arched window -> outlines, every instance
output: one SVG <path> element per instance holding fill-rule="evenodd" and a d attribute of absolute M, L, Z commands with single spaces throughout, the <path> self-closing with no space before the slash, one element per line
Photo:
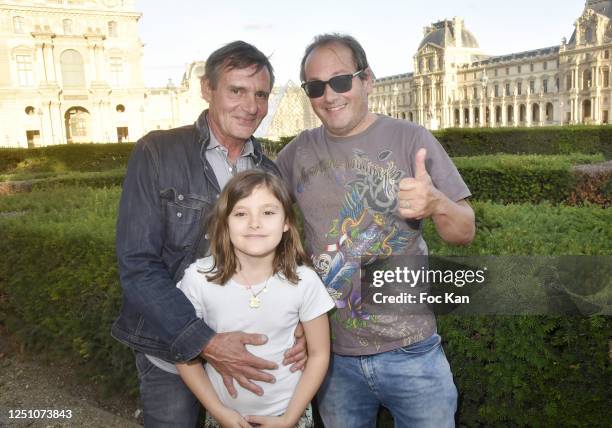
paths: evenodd
<path fill-rule="evenodd" d="M 459 109 L 455 109 L 454 112 L 454 124 L 457 126 L 461 125 L 460 124 L 460 113 Z"/>
<path fill-rule="evenodd" d="M 546 116 L 546 121 L 551 122 L 553 119 L 553 115 L 554 111 L 553 104 L 549 102 L 549 103 L 546 104 L 545 114 Z"/>
<path fill-rule="evenodd" d="M 64 116 L 65 118 L 66 133 L 68 143 L 81 143 L 89 141 L 89 135 L 90 115 L 87 109 L 77 106 L 67 110 Z"/>
<path fill-rule="evenodd" d="M 64 87 L 85 87 L 85 79 L 82 55 L 77 50 L 66 50 L 61 55 L 60 59 L 63 83 Z"/>
<path fill-rule="evenodd" d="M 25 20 L 22 16 L 17 16 L 13 18 L 13 29 L 15 33 L 21 34 L 25 33 Z"/>
<path fill-rule="evenodd" d="M 495 111 L 495 119 L 496 123 L 501 123 L 502 119 L 502 107 L 500 106 L 496 106 Z"/>
<path fill-rule="evenodd" d="M 583 122 L 586 122 L 591 120 L 591 113 L 592 115 L 591 108 L 591 101 L 589 100 L 584 100 L 583 103 Z"/>
<path fill-rule="evenodd" d="M 539 122 L 540 120 L 540 109 L 539 104 L 535 103 L 532 106 L 532 122 Z"/>
<path fill-rule="evenodd" d="M 513 107 L 512 105 L 508 105 L 507 108 L 506 116 L 506 121 L 508 124 L 512 124 L 514 121 L 514 114 Z"/>
<path fill-rule="evenodd" d="M 519 121 L 521 122 L 525 122 L 526 120 L 526 106 L 523 104 L 522 103 L 519 107 Z"/>
<path fill-rule="evenodd" d="M 464 108 L 464 122 L 466 125 L 470 123 L 470 112 L 468 108 Z"/>
<path fill-rule="evenodd" d="M 474 121 L 476 124 L 480 124 L 480 111 L 478 107 L 475 107 L 474 110 Z"/>

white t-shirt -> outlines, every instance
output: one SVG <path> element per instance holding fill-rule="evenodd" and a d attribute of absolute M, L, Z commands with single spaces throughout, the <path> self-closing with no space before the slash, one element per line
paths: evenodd
<path fill-rule="evenodd" d="M 290 367 L 282 364 L 284 352 L 294 344 L 294 331 L 299 321 L 307 322 L 325 313 L 334 307 L 334 303 L 317 274 L 308 267 L 301 266 L 296 270 L 300 279 L 297 285 L 289 283 L 285 278 L 278 274 L 268 279 L 267 283 L 253 285 L 251 291 L 232 280 L 224 285 L 218 285 L 208 281 L 205 274 L 197 271 L 208 271 L 212 265 L 212 257 L 207 257 L 192 264 L 185 272 L 183 279 L 177 284 L 194 306 L 197 316 L 202 318 L 212 329 L 219 333 L 234 331 L 265 334 L 268 338 L 267 344 L 259 346 L 247 345 L 248 351 L 261 358 L 278 363 L 278 369 L 269 372 L 277 378 L 274 384 L 254 381 L 264 389 L 264 395 L 260 397 L 236 384 L 238 395 L 235 400 L 228 394 L 220 375 L 210 364 L 206 364 L 206 371 L 221 401 L 227 406 L 244 415 L 280 415 L 285 412 L 301 376 L 301 371 L 291 372 Z M 252 295 L 262 291 L 258 296 L 261 305 L 257 308 L 250 308 L 249 303 Z"/>

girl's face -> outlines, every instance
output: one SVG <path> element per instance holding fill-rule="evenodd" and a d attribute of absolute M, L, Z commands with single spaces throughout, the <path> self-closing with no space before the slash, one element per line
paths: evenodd
<path fill-rule="evenodd" d="M 282 238 L 283 233 L 288 230 L 284 212 L 281 202 L 264 186 L 257 186 L 249 196 L 238 201 L 230 214 L 228 221 L 229 235 L 238 259 L 244 256 L 263 258 L 267 257 L 274 258 L 275 250 Z"/>

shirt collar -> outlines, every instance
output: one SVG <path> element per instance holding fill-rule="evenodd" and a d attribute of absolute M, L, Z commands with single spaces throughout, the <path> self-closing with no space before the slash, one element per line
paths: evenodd
<path fill-rule="evenodd" d="M 211 129 L 210 134 L 210 140 L 209 144 L 206 149 L 207 150 L 219 149 L 223 151 L 223 152 L 227 154 L 227 148 L 221 145 L 214 134 Z M 241 153 L 241 157 L 252 156 L 254 155 L 254 147 L 251 137 L 245 143 Z"/>

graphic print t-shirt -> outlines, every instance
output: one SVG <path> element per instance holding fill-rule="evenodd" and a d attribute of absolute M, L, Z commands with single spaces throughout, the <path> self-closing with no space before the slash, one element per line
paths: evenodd
<path fill-rule="evenodd" d="M 295 197 L 304 216 L 304 230 L 307 250 L 328 291 L 336 301 L 336 310 L 331 316 L 333 351 L 345 355 L 367 355 L 383 352 L 423 340 L 435 332 L 435 318 L 430 314 L 410 314 L 400 310 L 380 312 L 361 298 L 366 291 L 361 286 L 362 263 L 380 256 L 397 255 L 427 255 L 427 246 L 421 235 L 421 221 L 403 220 L 397 213 L 399 182 L 404 177 L 414 177 L 414 156 L 421 147 L 427 149 L 426 167 L 435 187 L 452 200 L 457 201 L 470 196 L 469 190 L 443 148 L 424 127 L 380 115 L 371 126 L 360 134 L 349 137 L 332 137 L 321 127 L 303 132 L 280 152 L 276 162 Z"/>

